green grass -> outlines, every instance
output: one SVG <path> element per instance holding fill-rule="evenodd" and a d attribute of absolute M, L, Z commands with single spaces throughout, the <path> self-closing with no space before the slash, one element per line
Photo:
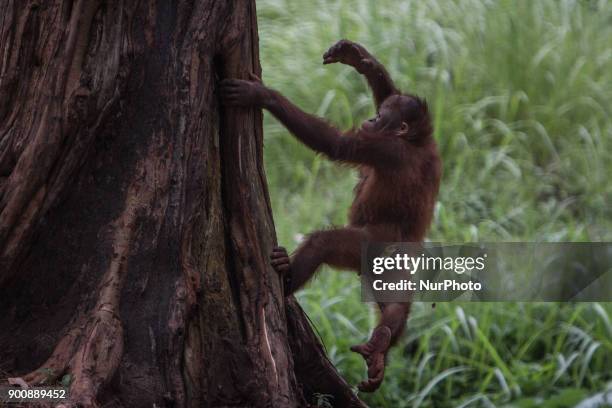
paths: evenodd
<path fill-rule="evenodd" d="M 435 134 L 444 161 L 444 176 L 429 240 L 442 242 L 503 241 L 612 241 L 612 6 L 608 1 L 525 1 L 259 0 L 258 7 L 261 57 L 265 84 L 279 90 L 305 110 L 324 116 L 342 128 L 350 128 L 374 113 L 366 82 L 348 66 L 322 66 L 322 53 L 341 37 L 361 42 L 386 65 L 399 87 L 426 97 L 434 118 Z M 569 406 L 610 386 L 612 381 L 611 304 L 479 304 L 440 304 L 433 312 L 428 305 L 415 305 L 407 333 L 399 347 L 392 352 L 384 384 L 378 393 L 361 396 L 375 407 L 514 406 Z M 267 113 L 265 120 L 265 161 L 279 241 L 293 249 L 303 234 L 331 224 L 344 225 L 356 177 L 350 169 L 334 165 L 300 145 Z M 299 296 L 321 335 L 333 361 L 353 385 L 366 375 L 361 358 L 348 351 L 349 345 L 364 341 L 375 323 L 376 313 L 361 302 L 357 277 L 324 269 L 315 282 Z"/>

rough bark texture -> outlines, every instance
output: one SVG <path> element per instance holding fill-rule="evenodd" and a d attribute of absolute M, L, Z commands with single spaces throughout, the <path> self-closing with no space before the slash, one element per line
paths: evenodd
<path fill-rule="evenodd" d="M 281 407 L 306 406 L 315 393 L 332 394 L 334 406 L 362 406 L 328 361 L 300 308 L 293 299 L 283 300 L 278 278 L 268 264 L 267 254 L 276 241 L 263 169 L 261 111 L 222 110 L 217 101 L 216 86 L 220 77 L 246 78 L 249 71 L 260 74 L 255 6 L 253 1 L 192 0 L 188 1 L 0 0 L 0 376 L 22 376 L 29 384 L 52 383 L 69 373 L 72 404 L 85 406 L 168 407 L 232 406 Z"/>

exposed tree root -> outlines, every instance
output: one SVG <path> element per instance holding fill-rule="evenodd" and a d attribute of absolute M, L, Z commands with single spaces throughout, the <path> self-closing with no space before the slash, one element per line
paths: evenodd
<path fill-rule="evenodd" d="M 98 407 L 96 396 L 101 388 L 111 379 L 120 363 L 123 350 L 123 329 L 120 321 L 114 313 L 104 310 L 99 310 L 89 324 L 88 336 L 82 339 L 79 348 L 73 357 L 69 369 L 74 378 L 70 388 L 70 396 L 72 401 L 85 407 Z"/>
<path fill-rule="evenodd" d="M 23 377 L 26 382 L 31 385 L 49 384 L 59 379 L 65 374 L 71 374 L 70 403 L 64 403 L 65 406 L 99 407 L 96 397 L 103 386 L 110 381 L 118 367 L 121 360 L 124 345 L 123 328 L 118 312 L 120 303 L 120 296 L 125 279 L 127 269 L 126 265 L 134 232 L 136 219 L 140 212 L 150 205 L 149 201 L 153 198 L 152 190 L 147 182 L 145 168 L 141 167 L 140 177 L 136 177 L 126 196 L 126 204 L 122 213 L 114 223 L 112 254 L 111 262 L 100 283 L 98 293 L 98 300 L 85 321 L 81 319 L 82 323 L 65 335 L 56 347 L 51 357 L 37 370 Z"/>
<path fill-rule="evenodd" d="M 48 384 L 54 382 L 64 374 L 78 344 L 81 334 L 81 328 L 75 328 L 67 333 L 60 341 L 55 348 L 51 356 L 40 368 L 24 376 L 23 380 L 32 385 Z"/>
<path fill-rule="evenodd" d="M 96 396 L 100 390 L 112 377 L 119 365 L 123 350 L 123 331 L 121 323 L 115 314 L 105 309 L 100 309 L 87 321 L 85 329 L 77 328 L 72 330 L 62 338 L 56 347 L 51 357 L 38 369 L 21 378 L 30 385 L 53 384 L 66 374 L 71 374 L 70 401 L 62 403 L 66 407 L 76 406 L 89 407 L 99 407 Z"/>

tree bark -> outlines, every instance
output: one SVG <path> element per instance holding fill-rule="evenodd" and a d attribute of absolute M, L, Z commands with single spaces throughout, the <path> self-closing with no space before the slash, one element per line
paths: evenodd
<path fill-rule="evenodd" d="M 363 406 L 331 365 L 295 299 L 283 299 L 279 279 L 268 264 L 268 253 L 276 241 L 262 160 L 262 116 L 261 111 L 221 109 L 216 92 L 220 77 L 246 78 L 249 72 L 260 74 L 255 6 L 252 0 L 131 1 L 67 0 L 0 0 L 0 376 L 20 376 L 31 385 L 70 380 L 70 404 L 75 406 L 136 407 L 290 407 L 307 406 L 317 394 L 329 394 L 333 406 Z"/>

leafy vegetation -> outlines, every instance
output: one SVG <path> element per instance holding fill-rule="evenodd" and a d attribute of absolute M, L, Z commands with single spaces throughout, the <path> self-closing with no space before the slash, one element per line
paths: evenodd
<path fill-rule="evenodd" d="M 612 4 L 606 1 L 524 1 L 310 0 L 259 0 L 258 7 L 261 56 L 265 83 L 279 90 L 305 110 L 324 116 L 343 129 L 355 126 L 375 112 L 365 81 L 347 66 L 322 66 L 322 53 L 341 37 L 361 42 L 386 65 L 399 87 L 426 97 L 434 118 L 436 138 L 444 161 L 444 177 L 429 240 L 442 242 L 501 241 L 612 241 L 612 219 Z M 608 304 L 448 304 L 415 304 L 407 334 L 391 354 L 384 384 L 376 394 L 361 396 L 374 407 L 571 406 L 612 386 L 612 306 Z M 267 113 L 265 119 L 265 161 L 279 241 L 292 249 L 304 233 L 332 224 L 344 225 L 356 177 L 351 169 L 339 167 L 301 146 Z M 299 294 L 300 300 L 313 320 L 335 364 L 349 381 L 356 385 L 365 374 L 362 358 L 348 351 L 350 345 L 364 341 L 375 324 L 376 312 L 360 301 L 359 280 L 351 274 L 323 271 L 311 286 Z"/>

